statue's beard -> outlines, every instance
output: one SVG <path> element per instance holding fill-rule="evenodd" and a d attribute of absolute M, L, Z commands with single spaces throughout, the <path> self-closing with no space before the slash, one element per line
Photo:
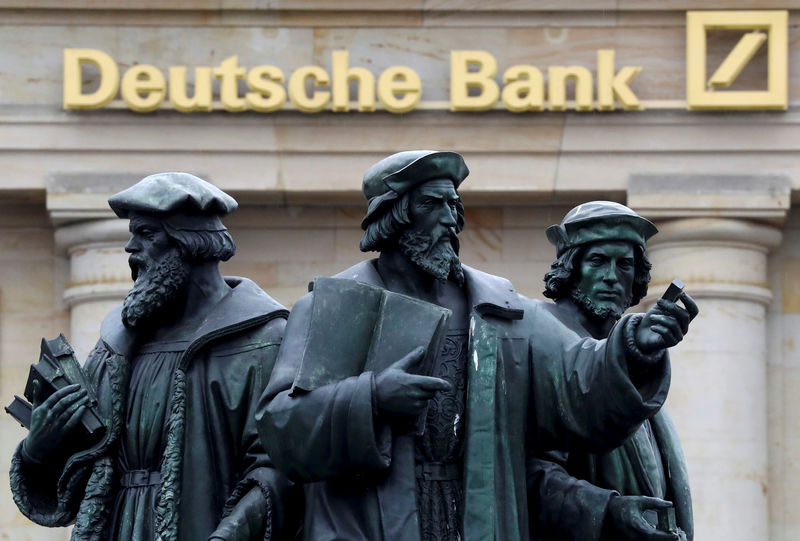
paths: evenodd
<path fill-rule="evenodd" d="M 149 265 L 141 258 L 131 255 L 131 264 L 135 278 L 134 286 L 128 293 L 123 303 L 122 316 L 123 323 L 127 328 L 138 329 L 155 325 L 175 308 L 185 288 L 189 273 L 189 266 L 184 260 L 179 250 L 172 250 L 157 263 Z"/>
<path fill-rule="evenodd" d="M 418 231 L 407 229 L 401 235 L 398 240 L 398 244 L 403 254 L 407 256 L 414 264 L 440 281 L 445 282 L 451 277 L 460 285 L 464 285 L 464 273 L 453 243 L 458 242 L 449 235 L 445 240 L 437 239 L 435 243 L 433 236 Z"/>
<path fill-rule="evenodd" d="M 630 306 L 631 300 L 630 296 L 624 299 L 622 304 L 605 305 L 601 306 L 596 303 L 588 296 L 581 291 L 574 288 L 570 295 L 573 300 L 587 317 L 595 321 L 602 322 L 612 319 L 615 321 L 619 320 L 624 312 Z"/>

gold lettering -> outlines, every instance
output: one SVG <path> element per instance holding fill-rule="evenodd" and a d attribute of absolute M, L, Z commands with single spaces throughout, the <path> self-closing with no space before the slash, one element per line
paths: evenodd
<path fill-rule="evenodd" d="M 63 51 L 64 64 L 63 69 L 63 109 L 90 109 L 103 107 L 113 100 L 119 90 L 119 76 L 117 64 L 107 53 L 94 49 L 67 49 Z M 84 63 L 90 63 L 98 68 L 100 82 L 99 87 L 94 92 L 87 94 L 82 93 L 82 71 L 80 65 Z"/>
<path fill-rule="evenodd" d="M 136 65 L 127 70 L 122 79 L 121 88 L 122 98 L 131 110 L 142 113 L 150 112 L 158 108 L 165 98 L 166 88 L 164 76 L 158 68 L 150 65 Z"/>
<path fill-rule="evenodd" d="M 542 111 L 544 107 L 544 86 L 543 75 L 539 69 L 530 65 L 516 65 L 506 70 L 503 76 L 504 87 L 502 93 L 502 102 L 507 109 L 513 112 Z"/>
<path fill-rule="evenodd" d="M 332 51 L 332 90 L 333 104 L 332 111 L 337 112 L 345 112 L 349 110 L 349 82 L 354 79 L 358 81 L 358 110 L 362 112 L 371 112 L 375 110 L 375 84 L 374 75 L 366 69 L 361 67 L 349 68 L 349 51 Z"/>
<path fill-rule="evenodd" d="M 628 65 L 615 74 L 615 50 L 597 50 L 597 97 L 599 110 L 615 110 L 614 100 L 615 96 L 625 110 L 642 110 L 643 108 L 639 101 L 628 85 L 635 76 L 642 71 L 642 67 Z"/>
<path fill-rule="evenodd" d="M 207 67 L 195 67 L 194 92 L 192 98 L 188 98 L 186 78 L 187 68 L 184 66 L 175 66 L 169 68 L 169 98 L 171 103 L 177 111 L 184 112 L 203 111 L 207 112 L 212 110 L 212 75 L 211 68 Z"/>
<path fill-rule="evenodd" d="M 566 95 L 566 81 L 569 79 L 575 79 L 575 92 L 576 110 L 581 111 L 587 111 L 592 110 L 592 99 L 593 87 L 592 74 L 587 68 L 579 66 L 570 66 L 568 67 L 556 66 L 549 68 L 548 72 L 549 76 L 548 97 L 549 103 L 549 109 L 555 111 L 561 111 L 565 110 Z"/>
<path fill-rule="evenodd" d="M 451 111 L 484 111 L 492 108 L 499 98 L 500 93 L 498 85 L 493 79 L 497 71 L 497 62 L 489 52 L 472 50 L 453 50 L 451 54 L 451 76 L 450 80 L 451 88 Z M 469 95 L 469 89 L 478 89 L 479 93 L 473 96 Z M 477 71 L 470 71 L 470 66 L 477 66 Z"/>
<path fill-rule="evenodd" d="M 284 74 L 280 69 L 274 66 L 266 65 L 253 67 L 248 73 L 247 78 L 248 88 L 253 92 L 248 92 L 245 96 L 248 106 L 258 112 L 272 112 L 278 110 L 285 104 L 287 96 L 284 88 L 280 83 L 284 82 Z"/>
<path fill-rule="evenodd" d="M 383 71 L 379 77 L 377 91 L 379 101 L 388 112 L 395 113 L 404 113 L 413 110 L 419 103 L 421 99 L 422 87 L 420 77 L 413 69 L 403 66 L 393 66 Z"/>
<path fill-rule="evenodd" d="M 307 79 L 311 79 L 316 85 L 326 85 L 330 84 L 330 79 L 326 71 L 317 66 L 306 66 L 296 69 L 289 81 L 289 99 L 301 112 L 312 113 L 318 112 L 325 108 L 331 99 L 331 93 L 327 91 L 313 90 L 311 96 L 308 96 L 305 86 Z"/>
<path fill-rule="evenodd" d="M 240 112 L 246 110 L 247 107 L 246 100 L 238 96 L 238 80 L 245 78 L 246 69 L 238 66 L 238 56 L 234 55 L 221 62 L 220 67 L 212 69 L 215 77 L 221 79 L 220 88 L 220 100 L 226 110 L 232 112 Z"/>

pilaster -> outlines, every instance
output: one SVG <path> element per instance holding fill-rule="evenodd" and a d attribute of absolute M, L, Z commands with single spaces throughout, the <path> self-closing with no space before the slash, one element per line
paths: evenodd
<path fill-rule="evenodd" d="M 629 187 L 629 206 L 655 222 L 660 232 L 648 242 L 648 255 L 652 264 L 650 293 L 644 301 L 648 307 L 658 299 L 672 279 L 678 277 L 687 284 L 686 290 L 697 302 L 701 311 L 683 342 L 671 350 L 673 381 L 667 405 L 677 427 L 687 460 L 694 503 L 695 537 L 734 540 L 768 539 L 767 364 L 766 308 L 772 297 L 768 281 L 767 260 L 769 252 L 781 244 L 782 232 L 777 226 L 784 219 L 790 203 L 788 179 L 771 176 L 758 179 L 729 176 L 654 175 L 632 177 Z"/>

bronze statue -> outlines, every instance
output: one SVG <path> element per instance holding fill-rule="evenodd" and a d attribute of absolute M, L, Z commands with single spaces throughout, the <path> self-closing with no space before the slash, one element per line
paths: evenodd
<path fill-rule="evenodd" d="M 669 541 L 680 530 L 683 539 L 693 539 L 691 498 L 685 462 L 677 434 L 664 408 L 642 424 L 622 446 L 601 454 L 550 452 L 545 459 L 532 461 L 528 474 L 531 487 L 531 504 L 535 511 L 535 538 L 548 541 Z M 548 229 L 548 237 L 557 247 L 557 259 L 545 276 L 545 295 L 555 301 L 546 308 L 579 337 L 606 338 L 626 309 L 637 304 L 647 293 L 651 266 L 645 254 L 645 242 L 657 232 L 654 225 L 623 205 L 605 201 L 593 201 L 572 209 L 559 224 Z M 666 513 L 673 505 L 677 527 L 673 533 L 658 530 L 657 512 Z M 665 334 L 676 333 L 672 322 L 660 317 L 656 331 Z"/>
<path fill-rule="evenodd" d="M 11 485 L 18 508 L 33 521 L 51 528 L 75 523 L 72 540 L 217 540 L 238 541 L 280 538 L 291 506 L 287 500 L 291 484 L 273 467 L 260 442 L 253 419 L 257 399 L 267 383 L 281 341 L 288 311 L 245 278 L 223 278 L 218 265 L 234 255 L 235 244 L 219 218 L 236 209 L 237 201 L 210 184 L 186 172 L 154 174 L 110 198 L 109 205 L 120 218 L 130 219 L 131 238 L 125 248 L 135 282 L 121 307 L 111 312 L 102 323 L 101 337 L 84 366 L 107 430 L 99 441 L 87 440 L 74 431 L 86 408 L 87 390 L 79 385 L 65 386 L 43 401 L 40 390 L 35 391 L 30 430 L 12 459 Z"/>
<path fill-rule="evenodd" d="M 464 227 L 464 209 L 457 190 L 469 172 L 461 156 L 452 152 L 411 151 L 394 154 L 372 166 L 364 176 L 363 191 L 368 201 L 361 250 L 380 252 L 379 258 L 362 262 L 331 279 L 315 280 L 314 289 L 294 305 L 272 377 L 255 414 L 262 440 L 277 466 L 295 481 L 305 482 L 304 539 L 420 541 L 439 540 L 517 540 L 530 538 L 526 477 L 527 465 L 538 449 L 602 451 L 618 446 L 663 404 L 669 385 L 669 360 L 664 350 L 681 340 L 697 308 L 687 295 L 684 309 L 673 303 L 660 305 L 644 315 L 625 316 L 603 341 L 582 337 L 565 326 L 545 305 L 521 297 L 507 280 L 461 265 L 457 235 Z M 441 309 L 402 312 L 385 309 L 391 295 L 373 296 L 375 288 Z M 420 322 L 447 321 L 441 347 L 429 324 Z M 381 344 L 381 351 L 401 352 L 391 358 L 375 359 L 373 343 Z M 351 321 L 361 329 L 352 335 L 342 331 L 341 321 Z M 364 308 L 361 298 L 380 298 L 380 309 Z M 392 340 L 392 329 L 405 338 Z M 346 357 L 355 350 L 358 360 Z"/>

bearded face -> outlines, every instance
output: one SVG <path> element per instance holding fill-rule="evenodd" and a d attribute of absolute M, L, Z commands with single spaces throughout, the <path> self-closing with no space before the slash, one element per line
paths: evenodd
<path fill-rule="evenodd" d="M 412 194 L 409 206 L 409 213 L 412 224 L 398 237 L 398 245 L 403 254 L 424 271 L 443 281 L 452 278 L 462 286 L 464 279 L 463 270 L 457 255 L 458 245 L 456 234 L 457 215 L 455 205 L 459 198 L 452 181 L 444 179 L 428 181 L 418 187 Z"/>
<path fill-rule="evenodd" d="M 401 235 L 397 241 L 403 254 L 424 271 L 444 282 L 449 278 L 453 278 L 459 285 L 463 285 L 464 277 L 460 261 L 453 245 L 458 242 L 453 233 L 435 239 L 433 235 L 414 230 L 407 229 Z"/>
<path fill-rule="evenodd" d="M 599 242 L 589 246 L 584 254 L 578 267 L 579 278 L 570 294 L 572 299 L 590 319 L 601 322 L 611 319 L 618 320 L 627 308 L 631 306 L 633 284 L 635 273 L 635 259 L 633 246 L 626 242 L 608 241 L 610 242 Z"/>
<path fill-rule="evenodd" d="M 133 215 L 131 219 L 131 239 L 126 247 L 126 251 L 130 252 L 129 263 L 134 281 L 134 286 L 128 293 L 123 303 L 122 318 L 124 325 L 129 328 L 142 329 L 159 323 L 181 304 L 189 275 L 190 265 L 178 247 L 172 244 L 157 219 L 145 216 Z"/>

